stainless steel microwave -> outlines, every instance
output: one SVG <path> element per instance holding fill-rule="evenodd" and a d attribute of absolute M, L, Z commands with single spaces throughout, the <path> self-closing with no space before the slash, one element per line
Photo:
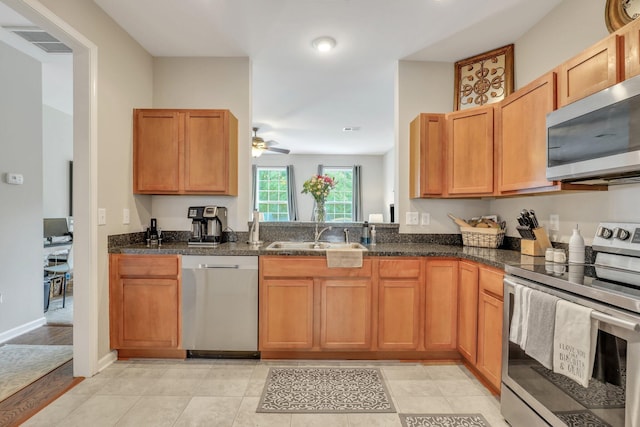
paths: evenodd
<path fill-rule="evenodd" d="M 546 175 L 549 180 L 589 183 L 619 183 L 640 182 L 640 75 L 632 78 L 547 114 L 547 166 Z"/>

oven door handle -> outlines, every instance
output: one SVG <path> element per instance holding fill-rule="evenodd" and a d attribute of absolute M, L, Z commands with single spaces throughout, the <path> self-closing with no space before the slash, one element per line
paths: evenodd
<path fill-rule="evenodd" d="M 592 318 L 614 326 L 617 326 L 629 330 L 636 332 L 640 332 L 640 324 L 636 322 L 627 321 L 593 310 L 591 316 Z M 504 283 L 513 287 L 520 285 L 521 286 L 527 286 L 525 285 L 521 285 L 517 283 L 506 278 L 504 278 L 503 281 Z"/>
<path fill-rule="evenodd" d="M 640 331 L 640 324 L 616 318 L 611 316 L 594 310 L 591 315 L 592 318 L 614 326 L 616 326 L 636 332 Z"/>

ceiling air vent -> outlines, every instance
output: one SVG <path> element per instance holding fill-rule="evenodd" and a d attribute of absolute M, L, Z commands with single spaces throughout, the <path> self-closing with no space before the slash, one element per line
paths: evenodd
<path fill-rule="evenodd" d="M 41 29 L 36 27 L 5 27 L 5 29 L 19 36 L 48 53 L 71 53 L 72 49 L 48 33 Z"/>

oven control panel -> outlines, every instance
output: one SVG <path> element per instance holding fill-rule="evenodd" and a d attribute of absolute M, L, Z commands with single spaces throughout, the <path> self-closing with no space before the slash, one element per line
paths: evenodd
<path fill-rule="evenodd" d="M 640 223 L 625 223 L 605 222 L 599 224 L 593 242 L 593 249 L 597 251 L 624 254 L 635 256 L 640 256 Z"/>

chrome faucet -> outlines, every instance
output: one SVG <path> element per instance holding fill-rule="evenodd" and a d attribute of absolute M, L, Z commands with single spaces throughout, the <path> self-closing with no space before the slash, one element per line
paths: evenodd
<path fill-rule="evenodd" d="M 345 235 L 345 243 L 348 244 L 349 244 L 349 232 L 348 228 L 345 228 L 343 231 Z"/>
<path fill-rule="evenodd" d="M 333 228 L 330 226 L 324 228 L 319 231 L 318 230 L 318 225 L 317 221 L 315 225 L 314 238 L 314 248 L 316 249 L 319 247 L 318 242 L 321 236 L 325 231 L 330 230 Z"/>

